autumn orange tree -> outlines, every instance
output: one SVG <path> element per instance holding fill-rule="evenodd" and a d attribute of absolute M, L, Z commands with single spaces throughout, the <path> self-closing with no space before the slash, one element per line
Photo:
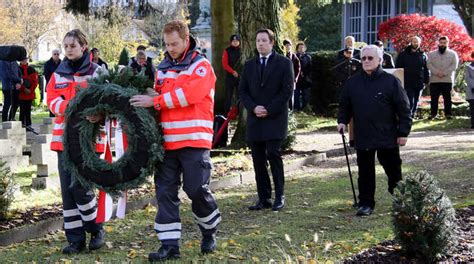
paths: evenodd
<path fill-rule="evenodd" d="M 471 53 L 474 49 L 474 41 L 467 33 L 463 27 L 444 19 L 439 19 L 434 16 L 425 16 L 417 14 L 411 14 L 409 15 L 399 15 L 384 22 L 379 25 L 379 39 L 390 41 L 398 52 L 404 49 L 409 43 L 410 37 L 416 35 L 422 38 L 421 48 L 426 51 L 430 51 L 436 48 L 438 38 L 442 36 L 448 36 L 450 40 L 450 48 L 456 51 L 460 59 L 464 61 L 469 60 Z"/>

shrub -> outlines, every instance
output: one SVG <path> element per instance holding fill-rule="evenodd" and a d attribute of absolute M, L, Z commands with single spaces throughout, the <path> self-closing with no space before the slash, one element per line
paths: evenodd
<path fill-rule="evenodd" d="M 334 115 L 335 107 L 338 104 L 340 89 L 336 83 L 335 77 L 331 68 L 335 66 L 336 62 L 337 51 L 319 51 L 317 52 L 311 53 L 312 59 L 312 76 L 313 84 L 311 88 L 311 95 L 310 102 L 315 113 L 330 116 Z"/>
<path fill-rule="evenodd" d="M 129 61 L 130 57 L 130 56 L 127 49 L 125 48 L 123 48 L 120 54 L 118 65 L 128 66 Z"/>
<path fill-rule="evenodd" d="M 293 145 L 296 143 L 297 122 L 295 115 L 293 112 L 289 112 L 288 121 L 288 134 L 287 138 L 283 141 L 282 148 L 284 150 L 291 150 Z"/>
<path fill-rule="evenodd" d="M 430 174 L 425 171 L 421 171 L 414 174 L 409 175 L 399 183 L 394 195 L 392 220 L 396 239 L 398 240 L 406 254 L 411 257 L 417 257 L 430 262 L 436 259 L 439 254 L 445 253 L 455 246 L 457 239 L 455 217 L 455 213 L 450 200 L 446 195 L 443 190 L 438 187 L 438 183 Z"/>
<path fill-rule="evenodd" d="M 434 16 L 426 16 L 418 14 L 403 14 L 394 17 L 380 24 L 379 27 L 378 35 L 380 39 L 390 41 L 398 52 L 402 51 L 408 44 L 410 36 L 418 35 L 422 38 L 421 49 L 428 51 L 437 49 L 437 41 L 440 36 L 448 36 L 450 40 L 449 47 L 455 51 L 456 51 L 461 61 L 469 61 L 474 41 L 467 33 L 463 27 L 445 19 L 440 19 Z"/>
<path fill-rule="evenodd" d="M 8 210 L 13 200 L 13 182 L 12 175 L 10 169 L 4 161 L 0 160 L 0 220 L 6 219 L 7 217 Z"/>

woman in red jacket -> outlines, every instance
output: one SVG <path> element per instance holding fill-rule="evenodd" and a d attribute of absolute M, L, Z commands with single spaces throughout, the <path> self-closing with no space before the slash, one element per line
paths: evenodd
<path fill-rule="evenodd" d="M 87 88 L 87 80 L 95 76 L 103 69 L 91 61 L 91 57 L 88 51 L 88 43 L 85 35 L 80 30 L 76 29 L 66 33 L 63 41 L 63 45 L 65 53 L 65 57 L 51 77 L 47 87 L 47 103 L 50 110 L 55 116 L 53 134 L 51 145 L 51 150 L 58 152 L 58 166 L 61 186 L 61 190 L 63 205 L 64 229 L 69 245 L 63 248 L 62 252 L 66 254 L 78 253 L 85 249 L 86 245 L 86 232 L 91 234 L 91 238 L 89 244 L 89 250 L 96 250 L 100 248 L 105 244 L 104 239 L 105 234 L 102 224 L 96 223 L 97 205 L 94 192 L 88 189 L 83 187 L 79 181 L 71 179 L 71 173 L 68 168 L 64 165 L 63 146 L 63 142 L 62 138 L 65 126 L 65 118 L 64 114 L 71 99 L 76 95 L 76 91 Z M 101 116 L 87 116 L 85 117 L 90 123 L 95 123 L 101 120 Z M 103 151 L 103 143 L 101 144 L 96 144 L 96 151 L 99 152 Z"/>
<path fill-rule="evenodd" d="M 20 92 L 19 96 L 20 102 L 20 121 L 22 122 L 22 126 L 28 128 L 26 129 L 31 129 L 31 125 L 32 123 L 31 119 L 32 103 L 35 98 L 35 90 L 38 85 L 38 74 L 33 67 L 28 65 L 28 57 L 24 57 L 20 62 L 20 66 L 21 76 L 23 82 L 19 90 Z"/>

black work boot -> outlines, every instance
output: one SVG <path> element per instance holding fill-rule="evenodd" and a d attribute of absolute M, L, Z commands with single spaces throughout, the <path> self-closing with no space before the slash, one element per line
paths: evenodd
<path fill-rule="evenodd" d="M 103 229 L 95 233 L 91 234 L 91 239 L 89 245 L 89 250 L 96 250 L 101 248 L 105 243 L 105 232 Z"/>
<path fill-rule="evenodd" d="M 153 252 L 149 254 L 148 259 L 151 262 L 158 261 L 162 261 L 175 258 L 180 258 L 180 253 L 179 248 L 178 246 L 168 245 L 162 245 L 157 252 Z"/>
<path fill-rule="evenodd" d="M 216 239 L 215 235 L 209 235 L 211 236 L 204 235 L 201 242 L 201 253 L 204 254 L 208 254 L 214 252 L 216 248 Z"/>
<path fill-rule="evenodd" d="M 84 249 L 86 245 L 85 241 L 80 241 L 78 242 L 72 242 L 67 246 L 63 248 L 62 253 L 65 254 L 75 254 L 79 253 Z"/>

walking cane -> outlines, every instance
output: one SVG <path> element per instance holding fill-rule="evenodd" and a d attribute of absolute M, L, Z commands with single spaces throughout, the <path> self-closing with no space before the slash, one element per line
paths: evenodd
<path fill-rule="evenodd" d="M 351 169 L 348 156 L 348 151 L 347 149 L 348 147 L 346 143 L 346 139 L 344 135 L 344 132 L 341 128 L 341 131 L 338 131 L 341 133 L 344 149 L 348 171 L 352 189 L 354 202 L 353 205 L 354 209 L 358 207 L 358 205 L 356 197 L 355 190 L 352 177 Z"/>

